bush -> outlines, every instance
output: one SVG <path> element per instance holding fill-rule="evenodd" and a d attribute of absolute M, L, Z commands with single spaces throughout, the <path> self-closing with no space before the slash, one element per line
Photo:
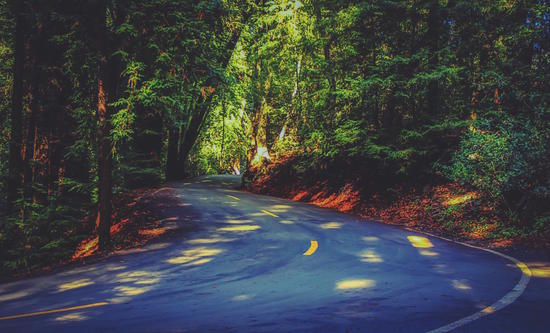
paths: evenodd
<path fill-rule="evenodd" d="M 550 197 L 549 174 L 547 167 L 549 160 L 549 152 L 545 138 L 546 134 L 544 129 L 537 128 L 530 123 L 509 119 L 501 119 L 496 122 L 484 121 L 476 121 L 462 139 L 458 151 L 454 154 L 451 165 L 444 168 L 444 174 L 452 180 L 475 187 L 498 207 L 503 208 L 509 213 L 533 217 L 544 208 L 542 203 Z"/>

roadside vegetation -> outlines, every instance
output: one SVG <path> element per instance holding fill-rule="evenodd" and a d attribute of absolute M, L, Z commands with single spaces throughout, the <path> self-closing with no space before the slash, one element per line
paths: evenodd
<path fill-rule="evenodd" d="M 139 242 L 119 240 L 114 231 L 138 194 L 163 183 L 203 174 L 230 173 L 243 174 L 243 186 L 249 190 L 300 200 L 464 239 L 509 245 L 520 240 L 541 243 L 550 238 L 550 1 L 465 1 L 461 0 L 385 1 L 274 0 L 270 1 L 196 0 L 118 0 L 78 1 L 0 0 L 0 250 L 0 272 L 9 274 L 63 262 L 89 247 L 105 252 Z M 154 220 L 139 224 L 155 230 Z"/>

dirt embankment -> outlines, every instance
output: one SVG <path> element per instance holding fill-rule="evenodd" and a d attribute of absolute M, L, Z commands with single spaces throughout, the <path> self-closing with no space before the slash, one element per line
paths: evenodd
<path fill-rule="evenodd" d="M 311 203 L 320 207 L 329 208 L 390 224 L 395 224 L 480 246 L 507 249 L 521 247 L 550 248 L 550 230 L 533 230 L 528 227 L 522 227 L 505 220 L 477 191 L 458 184 L 439 180 L 431 184 L 408 184 L 404 186 L 395 184 L 387 186 L 365 186 L 365 179 L 368 171 L 342 169 L 318 172 L 296 172 L 293 159 L 284 159 L 249 170 L 245 176 L 244 186 L 246 190 L 256 193 L 272 195 L 298 201 Z"/>
<path fill-rule="evenodd" d="M 140 248 L 160 237 L 168 237 L 177 231 L 172 228 L 166 227 L 166 217 L 165 210 L 176 207 L 178 203 L 170 187 L 158 188 L 139 189 L 131 192 L 120 194 L 114 197 L 113 206 L 112 225 L 110 229 L 111 234 L 112 246 L 110 250 L 101 252 L 98 248 L 98 237 L 95 231 L 95 214 L 91 213 L 79 222 L 85 225 L 83 229 L 92 230 L 89 236 L 84 239 L 74 250 L 72 257 L 60 262 L 45 262 L 40 266 L 29 271 L 14 273 L 4 277 L 3 280 L 9 280 L 47 272 L 68 265 L 94 261 L 124 250 Z"/>

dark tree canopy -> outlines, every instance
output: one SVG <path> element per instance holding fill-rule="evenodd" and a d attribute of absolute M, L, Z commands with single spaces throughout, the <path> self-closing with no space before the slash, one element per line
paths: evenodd
<path fill-rule="evenodd" d="M 108 249 L 113 195 L 201 174 L 245 171 L 245 182 L 271 172 L 270 163 L 289 163 L 288 177 L 353 178 L 359 188 L 382 189 L 404 183 L 420 185 L 446 180 L 477 188 L 493 205 L 527 225 L 539 224 L 550 195 L 550 1 L 495 1 L 429 0 L 402 1 L 216 0 L 0 0 L 0 169 L 1 183 L 0 253 L 6 269 L 29 268 L 42 261 L 67 258 L 74 246 L 92 231 L 81 223 L 84 216 L 94 219 L 101 249 Z"/>

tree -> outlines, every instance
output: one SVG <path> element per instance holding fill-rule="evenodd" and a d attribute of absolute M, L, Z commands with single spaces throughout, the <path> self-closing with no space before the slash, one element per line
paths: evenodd
<path fill-rule="evenodd" d="M 8 215 L 12 213 L 13 209 L 21 183 L 22 165 L 21 155 L 22 149 L 22 124 L 23 102 L 23 74 L 25 58 L 25 51 L 26 23 L 24 17 L 25 9 L 24 7 L 25 3 L 21 1 L 10 1 L 9 5 L 12 12 L 15 17 L 15 40 L 13 48 L 14 52 L 13 79 L 11 111 L 11 125 L 9 151 L 8 180 L 6 188 L 7 195 L 6 202 L 6 212 Z"/>

